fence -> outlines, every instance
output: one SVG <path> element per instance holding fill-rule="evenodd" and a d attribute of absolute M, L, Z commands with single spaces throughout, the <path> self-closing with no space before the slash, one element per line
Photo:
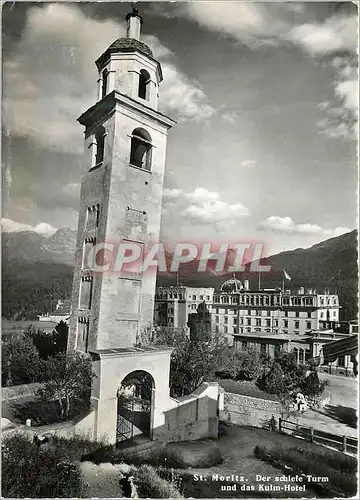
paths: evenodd
<path fill-rule="evenodd" d="M 341 375 L 347 377 L 356 378 L 353 368 L 347 367 L 343 367 L 327 365 L 322 365 L 318 367 L 319 372 L 327 373 L 333 375 Z"/>
<path fill-rule="evenodd" d="M 358 439 L 343 435 L 333 434 L 309 427 L 301 425 L 279 418 L 279 432 L 281 433 L 290 434 L 295 437 L 298 437 L 317 444 L 331 447 L 343 452 L 357 455 L 358 449 Z"/>

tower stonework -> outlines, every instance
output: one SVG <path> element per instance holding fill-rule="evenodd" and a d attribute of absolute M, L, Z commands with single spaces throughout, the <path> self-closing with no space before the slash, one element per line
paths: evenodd
<path fill-rule="evenodd" d="M 77 119 L 85 128 L 85 137 L 76 256 L 73 282 L 72 307 L 67 352 L 78 350 L 91 355 L 95 376 L 92 386 L 92 410 L 84 420 L 94 439 L 105 437 L 111 442 L 118 441 L 119 419 L 119 402 L 118 393 L 122 382 L 129 374 L 140 371 L 148 373 L 152 380 L 150 435 L 152 439 L 165 425 L 165 412 L 174 404 L 169 397 L 169 378 L 171 349 L 139 346 L 139 337 L 152 324 L 156 281 L 156 273 L 97 272 L 89 256 L 102 244 L 117 244 L 123 242 L 133 242 L 145 250 L 146 244 L 159 239 L 164 171 L 165 167 L 167 132 L 176 123 L 158 111 L 159 87 L 162 80 L 161 67 L 148 46 L 139 40 L 142 21 L 135 8 L 127 17 L 127 37 L 116 40 L 96 61 L 98 74 L 98 101 Z"/>
<path fill-rule="evenodd" d="M 98 245 L 104 243 L 116 246 L 120 242 L 134 242 L 143 249 L 149 241 L 159 241 L 162 195 L 168 130 L 174 125 L 174 121 L 158 112 L 159 85 L 162 80 L 161 65 L 154 59 L 151 49 L 137 38 L 140 34 L 141 18 L 136 11 L 128 15 L 128 38 L 117 39 L 99 58 L 96 63 L 99 73 L 98 86 L 98 101 L 79 117 L 79 121 L 85 128 L 85 142 L 76 256 L 73 284 L 72 309 L 68 350 L 89 351 L 112 348 L 123 348 L 134 346 L 142 332 L 152 325 L 156 279 L 156 273 L 130 274 L 123 272 L 94 272 L 90 256 Z M 117 259 L 114 251 L 112 258 Z"/>

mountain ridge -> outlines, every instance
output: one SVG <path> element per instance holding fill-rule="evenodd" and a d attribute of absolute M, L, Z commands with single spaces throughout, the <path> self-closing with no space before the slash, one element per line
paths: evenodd
<path fill-rule="evenodd" d="M 35 319 L 36 315 L 51 310 L 51 303 L 57 299 L 65 299 L 70 298 L 77 231 L 63 227 L 47 238 L 31 231 L 24 231 L 16 233 L 3 233 L 2 241 L 3 261 L 3 291 L 3 315 L 8 319 Z M 261 273 L 261 288 L 274 288 L 282 286 L 284 268 L 291 277 L 290 287 L 294 290 L 302 286 L 315 289 L 319 292 L 328 289 L 339 294 L 342 305 L 342 318 L 354 319 L 357 315 L 358 247 L 357 229 L 340 236 L 328 239 L 318 243 L 309 248 L 284 251 L 261 260 L 262 264 L 272 266 L 271 273 Z M 208 272 L 197 272 L 198 260 L 180 266 L 179 273 L 158 274 L 157 285 L 174 285 L 178 282 L 186 286 L 220 288 L 223 282 L 234 273 L 217 272 L 210 268 Z M 245 272 L 235 273 L 236 277 L 249 280 L 251 288 L 258 289 L 258 273 L 250 271 L 247 263 Z M 167 260 L 171 259 L 171 254 L 166 255 Z"/>

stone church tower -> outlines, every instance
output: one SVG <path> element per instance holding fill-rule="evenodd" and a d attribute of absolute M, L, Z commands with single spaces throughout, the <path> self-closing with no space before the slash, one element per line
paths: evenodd
<path fill-rule="evenodd" d="M 74 275 L 68 351 L 77 350 L 90 353 L 96 375 L 92 391 L 92 399 L 96 409 L 94 419 L 95 438 L 105 434 L 114 442 L 116 431 L 116 392 L 124 377 L 133 370 L 145 370 L 153 379 L 153 396 L 151 418 L 151 429 L 162 425 L 160 415 L 169 396 L 169 376 L 170 350 L 135 347 L 141 334 L 152 324 L 156 278 L 156 273 L 131 275 L 125 272 L 109 273 L 94 272 L 88 257 L 92 250 L 102 243 L 136 242 L 143 249 L 149 240 L 158 241 L 160 228 L 163 183 L 166 155 L 167 132 L 176 123 L 158 111 L 159 87 L 162 80 L 162 71 L 150 48 L 139 39 L 142 21 L 136 8 L 127 17 L 127 37 L 115 40 L 96 62 L 98 75 L 98 101 L 77 119 L 85 128 L 85 139 L 77 245 Z"/>
<path fill-rule="evenodd" d="M 167 132 L 175 123 L 158 111 L 159 87 L 162 80 L 161 65 L 154 59 L 151 49 L 139 39 L 142 19 L 135 10 L 127 16 L 128 27 L 127 38 L 118 39 L 100 56 L 96 63 L 99 73 L 98 86 L 98 101 L 79 118 L 79 122 L 85 126 L 85 142 L 75 270 L 73 284 L 72 313 L 68 348 L 85 351 L 109 348 L 127 347 L 134 345 L 141 332 L 152 324 L 156 273 L 132 276 L 122 273 L 94 273 L 89 264 L 89 253 L 95 244 L 106 242 L 115 245 L 120 242 L 134 242 L 141 247 L 150 239 L 158 242 L 160 227 L 161 209 L 166 150 Z"/>

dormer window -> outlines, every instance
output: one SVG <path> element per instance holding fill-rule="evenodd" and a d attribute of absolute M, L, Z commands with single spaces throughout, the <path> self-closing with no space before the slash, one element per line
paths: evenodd
<path fill-rule="evenodd" d="M 150 83 L 151 81 L 149 73 L 145 70 L 140 70 L 139 80 L 138 97 L 143 98 L 141 99 L 149 100 L 150 98 Z"/>
<path fill-rule="evenodd" d="M 150 135 L 145 129 L 137 128 L 132 131 L 131 140 L 130 164 L 139 168 L 142 168 L 147 170 L 151 170 L 152 140 Z"/>
<path fill-rule="evenodd" d="M 108 81 L 109 71 L 106 69 L 105 69 L 102 74 L 102 83 L 101 94 L 101 98 L 103 98 L 107 95 L 108 91 Z"/>

